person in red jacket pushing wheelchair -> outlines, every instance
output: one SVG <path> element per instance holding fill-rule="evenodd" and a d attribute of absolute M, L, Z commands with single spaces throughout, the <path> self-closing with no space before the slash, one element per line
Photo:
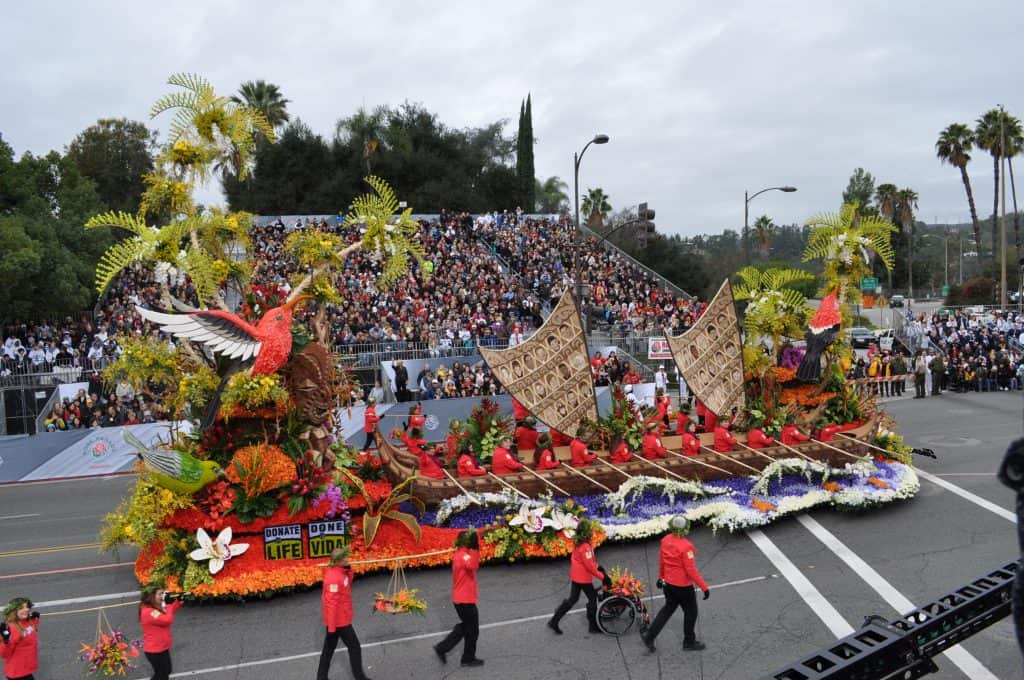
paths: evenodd
<path fill-rule="evenodd" d="M 669 521 L 670 534 L 662 538 L 659 559 L 659 578 L 657 585 L 664 590 L 665 604 L 654 619 L 649 629 L 641 638 L 649 651 L 655 652 L 655 639 L 677 608 L 682 608 L 684 615 L 684 633 L 683 650 L 696 651 L 705 649 L 704 643 L 697 640 L 695 634 L 695 626 L 698 615 L 698 606 L 694 585 L 702 591 L 704 600 L 709 599 L 710 591 L 695 564 L 695 548 L 686 536 L 689 530 L 689 522 L 683 515 L 677 515 Z"/>
<path fill-rule="evenodd" d="M 363 668 L 360 642 L 352 625 L 353 613 L 351 590 L 353 574 L 349 560 L 349 547 L 344 547 L 333 550 L 324 575 L 322 597 L 322 614 L 326 632 L 316 678 L 320 680 L 327 680 L 330 666 L 339 638 L 346 645 L 353 677 L 357 680 L 369 680 Z"/>

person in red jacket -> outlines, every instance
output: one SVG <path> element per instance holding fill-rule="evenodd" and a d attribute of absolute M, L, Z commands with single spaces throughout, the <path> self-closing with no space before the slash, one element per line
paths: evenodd
<path fill-rule="evenodd" d="M 669 424 L 669 413 L 671 402 L 671 398 L 664 394 L 664 390 L 660 388 L 656 390 L 655 403 L 656 413 L 657 411 L 656 419 L 663 424 L 664 428 L 668 428 Z"/>
<path fill-rule="evenodd" d="M 418 456 L 419 460 L 419 474 L 424 477 L 436 479 L 444 479 L 445 477 L 442 463 L 438 457 L 435 449 L 433 453 L 427 450 L 422 450 Z"/>
<path fill-rule="evenodd" d="M 4 661 L 4 676 L 11 680 L 33 680 L 34 674 L 38 669 L 38 629 L 40 614 L 32 610 L 33 604 L 28 598 L 19 597 L 13 599 L 5 606 L 0 624 L 0 656 Z"/>
<path fill-rule="evenodd" d="M 364 450 L 367 451 L 376 446 L 374 435 L 375 428 L 380 419 L 375 410 L 375 398 L 368 398 L 368 404 L 364 414 L 364 429 L 365 437 Z"/>
<path fill-rule="evenodd" d="M 573 440 L 569 436 L 556 430 L 551 430 L 550 435 L 552 439 L 552 446 L 556 447 L 565 446 L 569 446 Z"/>
<path fill-rule="evenodd" d="M 609 448 L 611 452 L 610 457 L 611 462 L 620 464 L 630 462 L 634 455 L 630 450 L 627 443 L 619 434 L 612 438 Z"/>
<path fill-rule="evenodd" d="M 791 446 L 795 446 L 810 439 L 810 437 L 800 432 L 799 428 L 794 423 L 790 422 L 783 426 L 780 436 L 780 440 L 783 445 Z"/>
<path fill-rule="evenodd" d="M 173 644 L 172 627 L 176 611 L 184 604 L 179 595 L 173 595 L 157 584 L 150 584 L 141 591 L 139 614 L 143 637 L 143 651 L 153 670 L 152 680 L 166 680 L 170 677 L 172 670 L 170 651 Z"/>
<path fill-rule="evenodd" d="M 434 646 L 434 651 L 442 663 L 446 663 L 448 654 L 459 642 L 463 640 L 463 651 L 461 659 L 461 667 L 479 667 L 485 663 L 476 656 L 476 648 L 479 632 L 479 626 L 477 573 L 480 564 L 479 543 L 477 532 L 471 528 L 460 533 L 454 543 L 456 550 L 452 559 L 452 601 L 460 621 L 444 639 Z"/>
<path fill-rule="evenodd" d="M 684 650 L 697 651 L 705 648 L 705 644 L 696 640 L 695 626 L 698 615 L 698 608 L 694 584 L 702 591 L 704 601 L 710 597 L 709 589 L 695 564 L 695 548 L 686 535 L 689 530 L 689 522 L 683 515 L 677 515 L 669 521 L 670 533 L 662 539 L 659 556 L 659 578 L 657 585 L 664 590 L 665 603 L 652 622 L 646 634 L 640 634 L 649 651 L 655 651 L 654 640 L 677 608 L 682 608 L 684 615 Z"/>
<path fill-rule="evenodd" d="M 676 433 L 681 436 L 685 432 L 687 431 L 687 425 L 691 422 L 690 413 L 690 406 L 686 402 L 680 405 L 680 409 L 676 414 Z"/>
<path fill-rule="evenodd" d="M 517 472 L 523 468 L 524 464 L 518 460 L 511 450 L 512 442 L 511 438 L 506 436 L 502 440 L 499 446 L 494 449 L 492 460 L 492 471 L 494 474 L 503 475 Z"/>
<path fill-rule="evenodd" d="M 752 427 L 747 433 L 747 440 L 746 445 L 751 448 L 758 449 L 774 446 L 777 442 L 774 438 L 769 436 L 759 427 Z"/>
<path fill-rule="evenodd" d="M 532 416 L 528 416 L 515 430 L 515 441 L 518 452 L 523 453 L 536 449 L 539 434 L 535 428 L 537 422 Z"/>
<path fill-rule="evenodd" d="M 409 408 L 409 419 L 407 425 L 407 430 L 411 432 L 413 430 L 418 430 L 422 431 L 426 421 L 426 417 L 422 415 L 422 405 L 418 403 L 416 406 Z"/>
<path fill-rule="evenodd" d="M 692 457 L 698 455 L 702 446 L 700 440 L 696 435 L 696 425 L 693 421 L 689 421 L 686 426 L 686 430 L 682 433 L 681 444 L 681 448 L 684 455 Z"/>
<path fill-rule="evenodd" d="M 818 441 L 825 442 L 830 442 L 841 429 L 841 425 L 829 424 L 819 429 L 817 438 Z"/>
<path fill-rule="evenodd" d="M 487 474 L 487 470 L 479 465 L 474 457 L 469 453 L 464 453 L 459 456 L 457 463 L 457 473 L 458 477 L 467 477 L 482 476 Z"/>
<path fill-rule="evenodd" d="M 537 445 L 534 451 L 534 469 L 539 471 L 557 468 L 561 464 L 554 453 L 551 444 L 551 438 L 547 431 L 539 434 L 537 441 Z"/>
<path fill-rule="evenodd" d="M 326 631 L 316 677 L 316 680 L 327 680 L 332 659 L 339 639 L 346 645 L 353 677 L 357 680 L 368 680 L 362 665 L 361 646 L 352 624 L 353 614 L 351 591 L 353 576 L 349 559 L 350 550 L 347 546 L 334 549 L 324 575 L 322 595 L 322 616 Z"/>
<path fill-rule="evenodd" d="M 606 586 L 611 586 L 611 580 L 597 562 L 591 540 L 595 522 L 585 519 L 580 521 L 575 532 L 575 548 L 572 554 L 570 572 L 571 588 L 569 597 L 562 601 L 547 624 L 555 633 L 561 635 L 563 631 L 559 628 L 559 622 L 578 600 L 581 592 L 587 595 L 586 612 L 590 633 L 601 633 L 596 621 L 597 601 L 597 593 L 593 585 L 593 579 L 601 579 Z"/>
<path fill-rule="evenodd" d="M 597 456 L 589 451 L 587 444 L 584 440 L 587 435 L 585 428 L 580 428 L 575 439 L 570 442 L 570 452 L 571 456 L 570 465 L 574 467 L 585 467 L 594 461 Z"/>
<path fill-rule="evenodd" d="M 649 460 L 657 460 L 667 457 L 667 450 L 662 443 L 660 438 L 657 433 L 660 424 L 656 422 L 651 422 L 647 424 L 647 431 L 642 440 L 642 453 L 643 457 Z"/>
<path fill-rule="evenodd" d="M 729 432 L 729 424 L 719 424 L 715 426 L 714 433 L 713 447 L 716 452 L 724 453 L 732 451 L 737 442 L 736 438 Z"/>

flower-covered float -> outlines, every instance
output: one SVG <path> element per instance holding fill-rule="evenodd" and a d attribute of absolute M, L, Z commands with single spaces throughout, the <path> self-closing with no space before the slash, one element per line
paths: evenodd
<path fill-rule="evenodd" d="M 102 290 L 127 266 L 146 262 L 160 273 L 164 310 L 140 309 L 143 318 L 179 340 L 174 347 L 147 334 L 124 340 L 125 352 L 104 374 L 109 381 L 130 381 L 139 392 L 157 394 L 181 418 L 200 422 L 191 435 L 173 431 L 164 441 L 132 441 L 141 460 L 136 488 L 105 521 L 101 539 L 106 546 L 137 545 L 136 577 L 205 599 L 262 597 L 318 584 L 331 551 L 347 545 L 355 572 L 392 571 L 448 564 L 455 536 L 465 526 L 481 527 L 481 557 L 484 562 L 563 557 L 572 553 L 574 529 L 584 515 L 602 523 L 596 542 L 638 540 L 663 533 L 672 514 L 731 531 L 767 524 L 785 515 L 821 506 L 860 510 L 911 497 L 918 489 L 909 451 L 872 399 L 859 396 L 844 380 L 843 364 L 851 358 L 842 330 L 869 247 L 889 262 L 888 240 L 847 234 L 866 225 L 846 211 L 831 224 L 817 225 L 807 254 L 825 258 L 827 303 L 811 320 L 806 355 L 785 347 L 805 327 L 806 301 L 786 285 L 807 276 L 798 272 L 743 270 L 735 298 L 746 303 L 744 343 L 728 283 L 693 330 L 670 340 L 675 360 L 705 410 L 707 433 L 695 435 L 695 448 L 682 452 L 685 434 L 664 432 L 664 411 L 651 413 L 615 389 L 610 412 L 598 414 L 579 315 L 569 293 L 532 340 L 505 353 L 480 351 L 515 399 L 554 430 L 574 433 L 582 426 L 596 459 L 583 468 L 571 467 L 567 447 L 554 447 L 561 464 L 551 470 L 459 477 L 456 459 L 464 454 L 485 463 L 516 424 L 485 399 L 437 450 L 414 453 L 378 432 L 379 451 L 360 452 L 334 439 L 332 413 L 353 392 L 347 374 L 338 371 L 325 345 L 325 304 L 340 299 L 332 274 L 359 252 L 379 263 L 379 286 L 408 275 L 425 256 L 416 238 L 418 227 L 383 180 L 367 178 L 374 192 L 354 200 L 343 234 L 294 231 L 286 245 L 305 273 L 286 292 L 246 283 L 254 263 L 237 259 L 246 250 L 248 215 L 196 211 L 190 189 L 229 146 L 248 158 L 255 132 L 274 137 L 258 113 L 214 95 L 208 83 L 191 75 L 171 79 L 186 93 L 159 101 L 154 112 L 177 108 L 172 138 L 149 181 L 141 216 L 101 214 L 86 226 L 123 228 L 134 234 L 104 255 L 97 277 Z M 378 597 L 379 611 L 421 611 L 422 603 L 403 583 Z M 199 308 L 172 299 L 170 271 L 193 282 Z M 737 432 L 729 449 L 720 451 L 712 423 L 721 414 Z M 639 455 L 647 435 L 656 436 L 665 453 L 654 459 Z M 244 302 L 238 314 L 227 308 L 223 291 L 235 288 Z M 146 215 L 172 215 L 172 221 L 157 230 L 146 226 Z M 425 476 L 420 469 L 424 454 L 432 457 L 441 475 Z M 626 458 L 613 462 L 608 450 L 625 441 Z M 796 442 L 779 436 L 786 427 L 806 431 Z M 295 318 L 311 322 L 313 338 Z M 180 141 L 196 153 L 181 154 Z"/>

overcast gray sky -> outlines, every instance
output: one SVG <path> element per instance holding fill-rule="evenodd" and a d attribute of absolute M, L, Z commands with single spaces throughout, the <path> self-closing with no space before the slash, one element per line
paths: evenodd
<path fill-rule="evenodd" d="M 968 220 L 968 210 L 958 171 L 936 160 L 933 147 L 939 130 L 954 121 L 972 124 L 982 112 L 1000 103 L 1018 117 L 1024 116 L 1024 61 L 1018 57 L 1024 2 L 688 2 L 380 2 L 319 1 L 279 2 L 190 0 L 158 3 L 81 2 L 8 4 L 0 30 L 5 64 L 0 74 L 0 132 L 17 153 L 62 149 L 75 134 L 101 117 L 144 119 L 171 72 L 202 73 L 223 93 L 231 93 L 245 80 L 264 79 L 280 85 L 292 113 L 329 138 L 336 120 L 361 106 L 419 101 L 451 127 L 476 126 L 507 117 L 512 135 L 521 99 L 532 92 L 538 176 L 559 175 L 572 187 L 573 155 L 595 133 L 608 133 L 612 142 L 587 150 L 579 188 L 602 186 L 616 209 L 645 200 L 657 209 L 659 232 L 689 235 L 743 226 L 743 192 L 786 183 L 800 187 L 797 193 L 766 192 L 751 203 L 751 219 L 766 213 L 778 223 L 802 222 L 816 212 L 838 209 L 850 171 L 862 165 L 877 178 L 920 192 L 920 220 Z M 978 152 L 970 167 L 981 217 L 992 212 L 992 161 Z"/>

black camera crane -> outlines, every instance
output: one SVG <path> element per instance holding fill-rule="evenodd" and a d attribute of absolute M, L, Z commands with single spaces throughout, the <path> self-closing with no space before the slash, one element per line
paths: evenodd
<path fill-rule="evenodd" d="M 892 621 L 876 615 L 867 617 L 861 629 L 807 656 L 795 663 L 763 677 L 762 680 L 877 680 L 918 678 L 939 670 L 932 658 L 1010 614 L 1013 583 L 1019 568 L 1019 562 L 1014 561 Z"/>

